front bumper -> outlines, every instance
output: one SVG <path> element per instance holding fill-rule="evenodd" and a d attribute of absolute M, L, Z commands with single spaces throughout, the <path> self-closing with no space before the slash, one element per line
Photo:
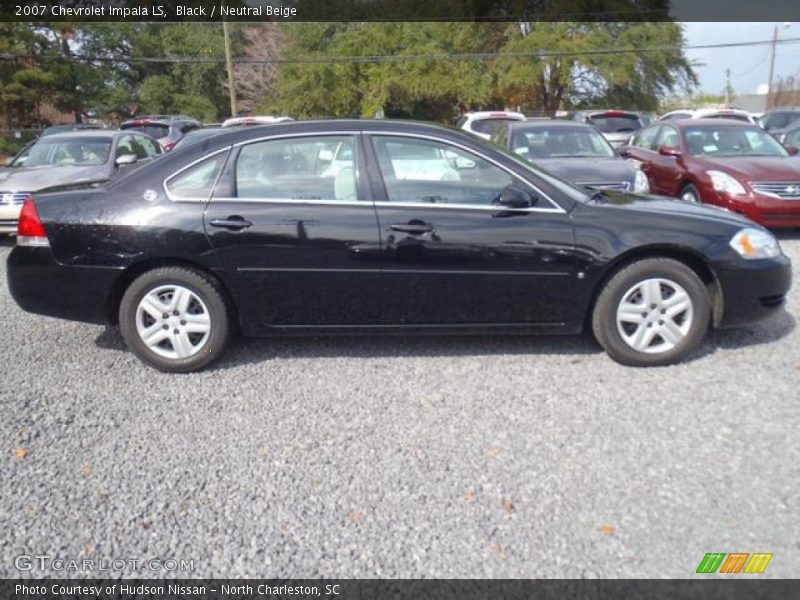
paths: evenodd
<path fill-rule="evenodd" d="M 788 257 L 781 255 L 775 258 L 756 260 L 735 259 L 721 265 L 717 265 L 715 269 L 721 290 L 722 300 L 722 315 L 717 327 L 723 328 L 740 326 L 759 321 L 781 310 L 785 302 L 785 297 L 791 286 L 792 277 L 791 262 Z"/>
<path fill-rule="evenodd" d="M 780 199 L 753 193 L 748 200 L 744 201 L 734 199 L 730 201 L 731 209 L 741 213 L 756 222 L 770 228 L 787 228 L 800 227 L 800 199 Z"/>
<path fill-rule="evenodd" d="M 19 216 L 22 208 L 22 204 L 14 204 L 0 203 L 0 234 L 12 233 L 16 233 Z"/>
<path fill-rule="evenodd" d="M 109 301 L 122 269 L 88 266 L 68 266 L 56 261 L 50 247 L 27 247 L 15 246 L 7 258 L 7 283 L 12 297 L 23 310 L 33 313 L 65 319 L 102 324 L 110 322 Z"/>

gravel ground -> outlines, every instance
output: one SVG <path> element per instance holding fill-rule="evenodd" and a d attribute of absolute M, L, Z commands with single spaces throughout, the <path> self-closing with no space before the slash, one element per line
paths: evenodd
<path fill-rule="evenodd" d="M 794 316 L 800 308 L 800 284 L 792 290 L 786 313 L 745 330 L 712 333 L 692 361 L 666 368 L 633 369 L 614 364 L 590 338 L 342 338 L 238 341 L 217 366 L 206 373 L 180 376 L 159 374 L 133 359 L 114 330 L 25 314 L 14 305 L 3 283 L 0 288 L 0 354 L 4 363 L 0 391 L 0 482 L 0 577 L 39 575 L 39 570 L 19 574 L 13 562 L 20 553 L 72 559 L 193 559 L 193 577 L 690 577 L 706 552 L 774 552 L 765 576 L 793 577 L 800 573 L 800 393 L 800 337 Z M 800 232 L 781 234 L 783 248 L 800 266 Z M 0 248 L 0 277 L 4 283 L 7 246 Z"/>

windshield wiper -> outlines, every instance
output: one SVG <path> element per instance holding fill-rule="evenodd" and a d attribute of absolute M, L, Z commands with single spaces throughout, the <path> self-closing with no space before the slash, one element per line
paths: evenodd
<path fill-rule="evenodd" d="M 591 192 L 591 188 L 586 188 L 590 190 L 590 194 L 589 199 L 594 202 L 599 203 L 605 200 L 609 200 L 609 197 L 605 191 L 600 189 L 592 191 Z"/>

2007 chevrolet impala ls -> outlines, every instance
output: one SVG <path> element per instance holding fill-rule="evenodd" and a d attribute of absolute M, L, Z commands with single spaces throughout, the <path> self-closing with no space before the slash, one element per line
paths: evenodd
<path fill-rule="evenodd" d="M 26 311 L 94 323 L 118 323 L 128 347 L 143 361 L 161 370 L 184 372 L 203 368 L 219 356 L 235 328 L 247 335 L 344 332 L 521 333 L 578 333 L 588 326 L 613 359 L 628 365 L 662 365 L 680 360 L 697 345 L 710 325 L 721 327 L 747 324 L 780 309 L 791 282 L 790 262 L 768 230 L 724 209 L 679 201 L 579 188 L 457 131 L 433 125 L 392 121 L 317 121 L 269 125 L 223 133 L 160 158 L 99 189 L 46 194 L 25 201 L 7 271 L 11 295 Z"/>

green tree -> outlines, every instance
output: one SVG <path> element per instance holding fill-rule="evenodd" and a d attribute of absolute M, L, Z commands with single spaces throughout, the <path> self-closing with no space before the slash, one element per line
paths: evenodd
<path fill-rule="evenodd" d="M 530 109 L 549 112 L 572 107 L 617 106 L 633 109 L 654 110 L 662 98 L 675 87 L 689 88 L 697 82 L 689 61 L 683 55 L 683 36 L 681 27 L 673 23 L 565 23 L 509 24 L 495 67 L 499 94 L 514 104 L 524 105 Z M 598 49 L 641 49 L 641 52 L 623 52 L 601 53 Z M 521 52 L 533 54 L 529 57 L 520 57 Z"/>

